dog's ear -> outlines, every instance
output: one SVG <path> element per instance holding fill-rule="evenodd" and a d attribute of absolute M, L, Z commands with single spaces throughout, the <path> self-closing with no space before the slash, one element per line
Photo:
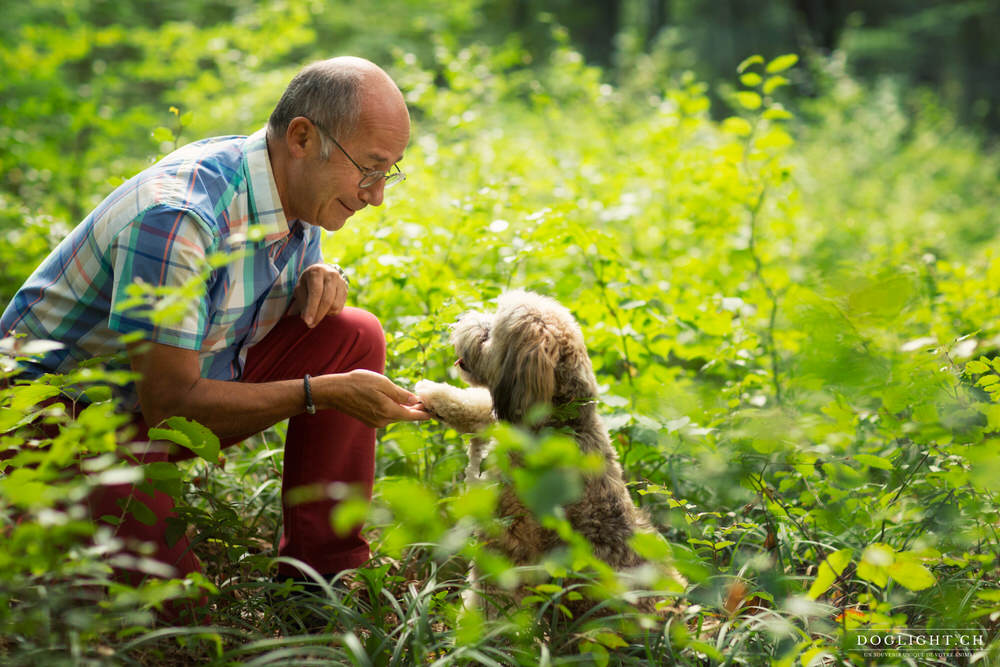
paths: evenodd
<path fill-rule="evenodd" d="M 559 357 L 559 347 L 557 342 L 542 326 L 524 338 L 517 344 L 508 346 L 500 368 L 500 375 L 492 390 L 494 406 L 498 419 L 516 423 L 520 423 L 534 405 L 551 403 L 555 390 L 555 372 Z"/>

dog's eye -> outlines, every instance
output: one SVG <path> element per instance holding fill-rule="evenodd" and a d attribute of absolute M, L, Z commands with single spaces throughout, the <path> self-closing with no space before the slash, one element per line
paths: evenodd
<path fill-rule="evenodd" d="M 460 369 L 464 371 L 468 371 L 468 369 L 466 365 L 462 359 L 457 359 L 457 364 Z"/>

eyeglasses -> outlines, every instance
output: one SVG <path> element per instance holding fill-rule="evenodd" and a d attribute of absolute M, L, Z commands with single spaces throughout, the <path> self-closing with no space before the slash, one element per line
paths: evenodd
<path fill-rule="evenodd" d="M 317 122 L 307 117 L 306 118 L 315 126 L 328 138 L 332 141 L 335 145 L 363 175 L 357 187 L 364 188 L 368 188 L 374 185 L 384 178 L 385 179 L 384 188 L 388 188 L 401 182 L 406 179 L 406 175 L 398 169 L 398 165 L 394 164 L 391 168 L 396 170 L 393 172 L 389 172 L 362 167 L 359 163 L 354 160 L 333 136 L 321 125 Z"/>

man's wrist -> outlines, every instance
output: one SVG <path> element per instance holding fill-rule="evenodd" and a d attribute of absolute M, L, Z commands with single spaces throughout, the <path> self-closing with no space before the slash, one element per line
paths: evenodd
<path fill-rule="evenodd" d="M 344 376 L 344 373 L 330 373 L 317 376 L 310 376 L 310 385 L 312 398 L 317 410 L 339 409 L 339 399 L 341 390 L 340 383 Z"/>

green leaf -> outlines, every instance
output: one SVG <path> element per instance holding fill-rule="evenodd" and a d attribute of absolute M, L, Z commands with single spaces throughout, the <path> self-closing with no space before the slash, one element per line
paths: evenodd
<path fill-rule="evenodd" d="M 752 131 L 752 125 L 746 120 L 739 117 L 729 117 L 724 120 L 722 124 L 722 130 L 724 132 L 738 136 L 748 136 Z"/>
<path fill-rule="evenodd" d="M 792 67 L 798 62 L 799 58 L 797 54 L 785 54 L 780 56 L 779 56 L 768 63 L 765 69 L 766 73 L 771 74 L 782 72 Z"/>
<path fill-rule="evenodd" d="M 975 405 L 975 408 L 987 418 L 987 428 L 991 431 L 1000 431 L 1000 403 L 980 403 Z"/>
<path fill-rule="evenodd" d="M 0 497 L 8 504 L 12 504 L 25 508 L 30 508 L 34 510 L 53 504 L 58 497 L 60 489 L 54 486 L 38 480 L 35 471 L 21 468 L 15 470 L 4 477 L 0 477 Z"/>
<path fill-rule="evenodd" d="M 990 366 L 982 361 L 976 360 L 972 360 L 966 363 L 965 370 L 965 374 L 980 374 L 990 372 Z"/>
<path fill-rule="evenodd" d="M 814 665 L 819 665 L 828 664 L 827 659 L 831 661 L 835 653 L 828 648 L 821 645 L 809 649 L 803 652 L 800 658 L 800 663 L 805 667 L 811 667 Z M 822 656 L 824 660 L 815 661 Z"/>
<path fill-rule="evenodd" d="M 685 647 L 705 654 L 712 660 L 720 663 L 724 661 L 724 657 L 720 651 L 714 646 L 706 642 L 698 640 L 692 640 L 687 643 Z"/>
<path fill-rule="evenodd" d="M 781 86 L 787 85 L 791 82 L 786 78 L 780 75 L 778 76 L 769 77 L 764 83 L 762 89 L 765 95 L 768 95 Z"/>
<path fill-rule="evenodd" d="M 605 646 L 612 649 L 619 648 L 623 648 L 628 645 L 620 636 L 612 632 L 600 632 L 594 636 L 594 639 Z"/>
<path fill-rule="evenodd" d="M 738 66 L 737 72 L 742 73 L 749 67 L 755 64 L 760 63 L 765 63 L 764 58 L 760 55 L 753 55 L 743 60 Z"/>
<path fill-rule="evenodd" d="M 665 539 L 657 533 L 636 533 L 631 537 L 630 544 L 639 555 L 648 560 L 654 562 L 658 562 L 667 559 L 671 554 L 671 550 Z"/>
<path fill-rule="evenodd" d="M 762 98 L 758 93 L 751 91 L 741 91 L 736 93 L 737 100 L 741 106 L 748 110 L 756 110 L 762 105 Z"/>
<path fill-rule="evenodd" d="M 877 566 L 867 561 L 862 561 L 858 564 L 857 573 L 860 578 L 884 588 L 888 583 L 888 573 L 886 568 Z"/>
<path fill-rule="evenodd" d="M 763 149 L 781 149 L 793 145 L 794 141 L 790 135 L 778 126 L 774 126 L 756 141 L 756 147 Z"/>
<path fill-rule="evenodd" d="M 609 653 L 605 647 L 597 643 L 588 641 L 580 642 L 580 653 L 589 655 L 592 662 L 599 667 L 607 667 L 610 659 Z"/>
<path fill-rule="evenodd" d="M 346 536 L 359 525 L 363 524 L 368 517 L 369 505 L 368 500 L 361 498 L 348 498 L 338 503 L 331 514 L 331 526 L 335 534 L 339 536 Z"/>
<path fill-rule="evenodd" d="M 551 595 L 560 593 L 565 589 L 561 586 L 556 584 L 541 584 L 533 587 L 533 589 L 537 592 L 542 594 Z"/>
<path fill-rule="evenodd" d="M 894 470 L 895 468 L 891 461 L 885 458 L 878 456 L 866 454 L 858 454 L 854 456 L 857 461 L 871 467 L 887 470 Z"/>
<path fill-rule="evenodd" d="M 457 626 L 455 632 L 455 640 L 458 645 L 473 645 L 479 642 L 483 634 L 485 624 L 483 616 L 478 606 L 474 605 L 470 607 L 463 607 L 459 610 L 457 618 Z"/>
<path fill-rule="evenodd" d="M 748 87 L 754 87 L 759 85 L 763 81 L 762 77 L 758 74 L 754 72 L 750 72 L 740 76 L 740 80 L 742 84 Z"/>
<path fill-rule="evenodd" d="M 41 384 L 17 385 L 11 389 L 12 397 L 10 404 L 10 408 L 17 413 L 22 413 L 41 402 L 60 394 L 60 388 L 51 385 Z"/>
<path fill-rule="evenodd" d="M 887 569 L 895 560 L 895 553 L 891 546 L 880 543 L 874 543 L 864 549 L 857 570 L 858 577 L 884 588 L 888 583 L 888 573 Z"/>
<path fill-rule="evenodd" d="M 179 467 L 173 463 L 160 461 L 144 465 L 146 478 L 153 480 L 168 480 L 179 479 L 183 476 Z"/>
<path fill-rule="evenodd" d="M 190 440 L 185 434 L 176 430 L 153 427 L 148 430 L 148 435 L 151 440 L 165 440 L 189 449 Z"/>
<path fill-rule="evenodd" d="M 167 419 L 165 423 L 173 429 L 184 434 L 189 440 L 188 448 L 198 456 L 213 463 L 218 461 L 220 446 L 219 438 L 208 428 L 195 421 L 175 416 Z"/>
<path fill-rule="evenodd" d="M 789 112 L 781 106 L 775 105 L 769 108 L 762 113 L 762 118 L 773 120 L 785 120 L 793 118 L 793 114 Z"/>
<path fill-rule="evenodd" d="M 164 534 L 165 540 L 168 546 L 173 547 L 186 534 L 187 528 L 187 522 L 176 517 L 171 517 L 166 520 L 166 526 Z"/>
<path fill-rule="evenodd" d="M 488 520 L 494 513 L 497 501 L 498 487 L 491 485 L 470 485 L 452 502 L 452 512 L 456 518 L 470 516 L 483 521 Z"/>
<path fill-rule="evenodd" d="M 936 581 L 934 575 L 923 565 L 911 559 L 898 559 L 888 567 L 888 574 L 892 579 L 911 591 L 919 591 L 931 587 Z"/>
<path fill-rule="evenodd" d="M 826 559 L 819 565 L 817 576 L 807 594 L 810 599 L 816 599 L 830 588 L 851 561 L 853 553 L 853 549 L 842 549 L 828 555 Z"/>
<path fill-rule="evenodd" d="M 161 126 L 156 128 L 152 132 L 152 137 L 157 143 L 173 142 L 175 138 L 172 129 Z"/>
<path fill-rule="evenodd" d="M 546 516 L 553 515 L 558 507 L 572 502 L 577 499 L 582 491 L 582 485 L 579 473 L 563 468 L 552 468 L 539 471 L 520 469 L 516 469 L 513 474 L 518 494 L 529 508 L 538 516 Z"/>
<path fill-rule="evenodd" d="M 12 430 L 21 423 L 31 419 L 31 415 L 26 416 L 24 411 L 7 408 L 0 408 L 0 433 L 6 432 Z"/>
<path fill-rule="evenodd" d="M 145 525 L 151 526 L 157 523 L 158 518 L 152 510 L 143 502 L 132 496 L 118 499 L 117 504 L 125 511 L 133 516 L 136 520 Z"/>

